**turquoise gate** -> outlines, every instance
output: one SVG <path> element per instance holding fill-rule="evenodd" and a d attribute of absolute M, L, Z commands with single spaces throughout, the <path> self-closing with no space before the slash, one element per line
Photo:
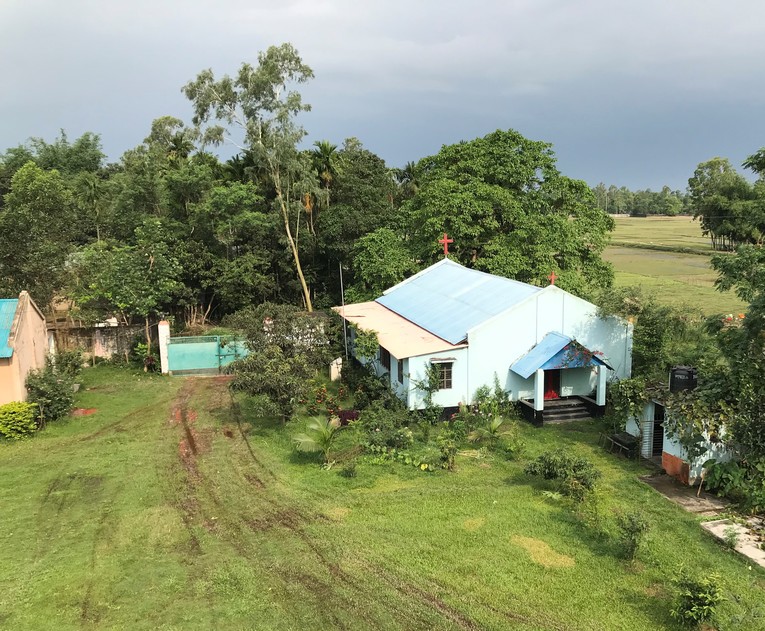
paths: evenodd
<path fill-rule="evenodd" d="M 200 374 L 219 374 L 225 366 L 240 358 L 245 357 L 248 353 L 243 341 L 222 336 L 197 336 L 195 337 L 177 337 L 168 339 L 168 369 L 170 374 L 175 375 Z"/>

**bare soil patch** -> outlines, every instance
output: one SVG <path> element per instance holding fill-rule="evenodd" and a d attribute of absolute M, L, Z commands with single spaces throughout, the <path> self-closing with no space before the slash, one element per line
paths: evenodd
<path fill-rule="evenodd" d="M 70 414 L 75 417 L 80 416 L 88 416 L 93 414 L 97 412 L 97 408 L 75 408 Z"/>

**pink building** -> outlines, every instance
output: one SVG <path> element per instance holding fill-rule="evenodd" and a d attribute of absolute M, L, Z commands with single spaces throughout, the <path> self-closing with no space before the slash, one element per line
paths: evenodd
<path fill-rule="evenodd" d="M 0 299 L 0 405 L 14 401 L 24 401 L 27 396 L 25 385 L 26 377 L 31 370 L 43 368 L 45 361 L 48 340 L 45 317 L 25 290 L 20 294 L 18 299 Z"/>

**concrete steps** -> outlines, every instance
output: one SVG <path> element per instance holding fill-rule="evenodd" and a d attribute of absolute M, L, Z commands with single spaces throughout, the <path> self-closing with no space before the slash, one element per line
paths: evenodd
<path fill-rule="evenodd" d="M 563 423 L 573 421 L 587 420 L 592 418 L 590 413 L 584 403 L 578 399 L 572 398 L 567 399 L 547 400 L 544 403 L 544 408 L 542 417 L 543 423 Z"/>

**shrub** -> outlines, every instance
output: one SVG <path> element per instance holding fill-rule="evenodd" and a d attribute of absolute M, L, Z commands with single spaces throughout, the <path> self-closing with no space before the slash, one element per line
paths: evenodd
<path fill-rule="evenodd" d="M 324 462 L 329 464 L 329 454 L 338 433 L 342 428 L 339 421 L 336 417 L 330 419 L 316 418 L 312 419 L 307 423 L 305 432 L 294 436 L 293 441 L 297 450 L 310 453 L 319 452 L 323 454 Z"/>
<path fill-rule="evenodd" d="M 621 513 L 617 514 L 617 523 L 620 533 L 620 537 L 625 557 L 630 560 L 634 559 L 642 541 L 651 526 L 640 511 L 635 512 Z"/>
<path fill-rule="evenodd" d="M 413 443 L 413 435 L 411 430 L 405 426 L 409 419 L 407 412 L 403 410 L 393 410 L 385 408 L 383 403 L 378 401 L 360 413 L 358 424 L 365 433 L 367 443 L 372 446 L 384 446 L 394 448 L 402 448 L 407 447 Z"/>
<path fill-rule="evenodd" d="M 339 475 L 346 478 L 351 478 L 356 477 L 357 473 L 356 468 L 356 461 L 352 460 L 342 465 L 339 471 Z"/>
<path fill-rule="evenodd" d="M 437 442 L 441 455 L 442 464 L 444 468 L 450 471 L 454 471 L 455 459 L 457 452 L 457 444 L 458 438 L 453 430 L 446 429 L 441 432 L 437 438 Z"/>
<path fill-rule="evenodd" d="M 60 351 L 55 354 L 55 366 L 57 371 L 62 374 L 66 374 L 74 378 L 80 373 L 83 365 L 83 353 L 81 349 L 76 349 L 69 351 Z"/>
<path fill-rule="evenodd" d="M 757 513 L 765 511 L 765 459 L 748 459 L 744 461 L 734 461 L 720 462 L 711 460 L 704 463 L 706 488 L 715 492 L 721 496 L 729 498 L 738 504 L 740 508 L 748 512 Z"/>
<path fill-rule="evenodd" d="M 590 461 L 585 458 L 568 454 L 564 449 L 561 448 L 549 451 L 543 453 L 525 467 L 524 472 L 528 475 L 539 476 L 547 480 L 559 480 L 561 492 L 578 500 L 582 500 L 586 494 L 592 491 L 601 474 Z"/>
<path fill-rule="evenodd" d="M 29 402 L 37 405 L 38 411 L 39 425 L 43 425 L 47 422 L 55 421 L 67 415 L 71 410 L 74 402 L 73 385 L 73 379 L 71 375 L 57 369 L 51 358 L 47 358 L 45 366 L 42 370 L 32 371 L 28 374 L 26 382 Z"/>
<path fill-rule="evenodd" d="M 724 529 L 723 535 L 723 540 L 728 548 L 735 549 L 739 542 L 740 534 L 738 530 L 733 526 L 729 526 Z"/>
<path fill-rule="evenodd" d="M 34 403 L 12 402 L 0 406 L 0 437 L 11 439 L 20 439 L 28 436 L 34 433 L 37 428 L 37 417 L 38 407 Z"/>
<path fill-rule="evenodd" d="M 343 383 L 353 395 L 356 409 L 363 410 L 378 401 L 382 403 L 384 407 L 392 409 L 403 408 L 403 404 L 390 387 L 390 383 L 386 378 L 375 375 L 369 367 L 356 363 L 349 363 L 343 367 L 342 374 Z"/>
<path fill-rule="evenodd" d="M 715 573 L 703 578 L 693 578 L 683 573 L 676 583 L 678 590 L 674 606 L 670 613 L 672 617 L 682 624 L 690 626 L 698 625 L 712 619 L 716 612 L 716 608 L 724 599 L 720 584 L 720 577 Z"/>

